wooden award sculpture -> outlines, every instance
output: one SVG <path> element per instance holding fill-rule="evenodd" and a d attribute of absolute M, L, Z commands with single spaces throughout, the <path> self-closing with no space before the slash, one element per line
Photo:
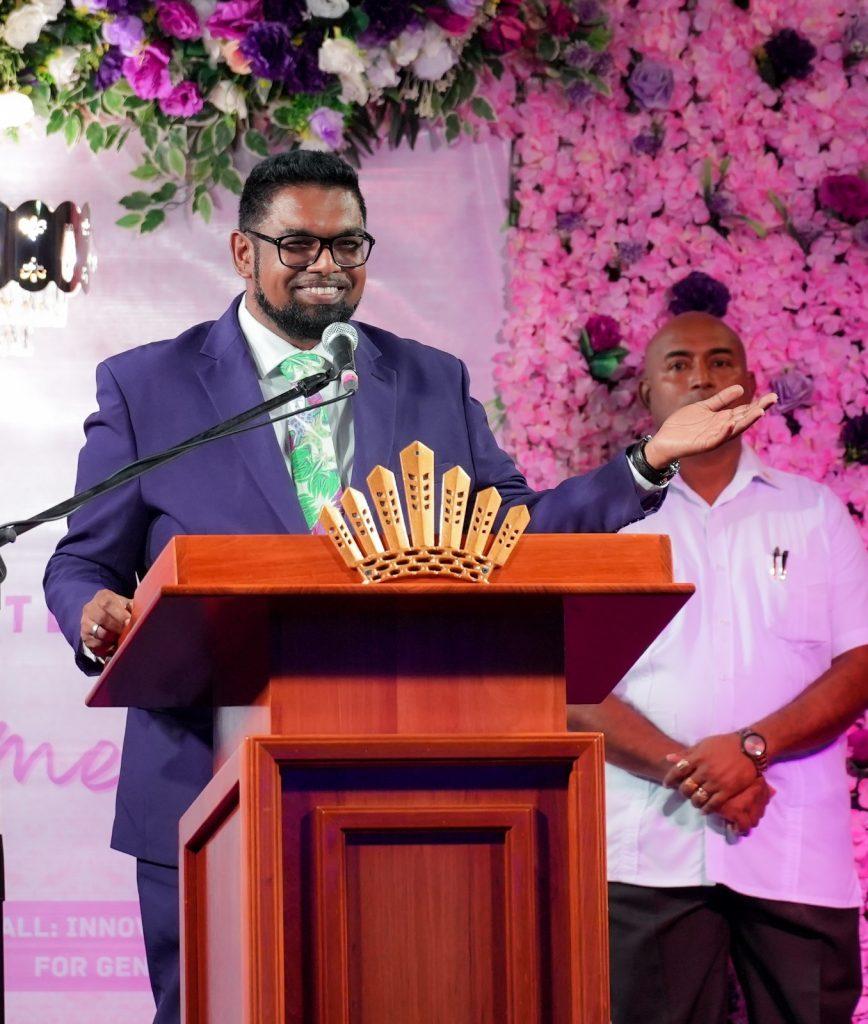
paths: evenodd
<path fill-rule="evenodd" d="M 443 474 L 439 531 L 435 541 L 434 522 L 434 452 L 417 440 L 405 448 L 400 455 L 409 526 L 409 537 L 393 472 L 379 465 L 366 478 L 382 529 L 382 536 L 377 532 L 368 502 L 361 492 L 350 487 L 344 492 L 340 503 L 356 537 L 334 506 L 324 506 L 318 521 L 348 566 L 358 570 L 364 583 L 377 583 L 404 577 L 432 575 L 488 584 L 492 569 L 505 565 L 531 518 L 526 505 L 516 506 L 509 511 L 487 553 L 486 548 L 502 498 L 493 486 L 478 493 L 463 544 L 462 535 L 470 490 L 470 476 L 458 465 Z"/>

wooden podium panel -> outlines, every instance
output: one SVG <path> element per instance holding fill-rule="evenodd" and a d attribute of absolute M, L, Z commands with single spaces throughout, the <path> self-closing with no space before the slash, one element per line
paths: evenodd
<path fill-rule="evenodd" d="M 184 999 L 187 1024 L 214 1024 L 231 1019 L 246 1024 L 443 1024 L 605 1024 L 608 1020 L 608 975 L 605 894 L 592 882 L 604 869 L 604 829 L 596 810 L 602 790 L 603 758 L 599 736 L 568 736 L 290 740 L 276 737 L 247 739 L 190 810 L 182 825 L 185 954 Z M 215 855 L 223 881 L 218 898 L 206 895 Z M 227 900 L 226 880 L 236 888 Z"/>

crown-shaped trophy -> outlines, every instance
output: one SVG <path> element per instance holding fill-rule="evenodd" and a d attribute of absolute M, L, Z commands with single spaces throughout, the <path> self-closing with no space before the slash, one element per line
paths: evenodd
<path fill-rule="evenodd" d="M 400 578 L 428 575 L 488 584 L 493 569 L 505 565 L 530 521 L 530 513 L 524 504 L 510 509 L 487 552 L 486 548 L 502 498 L 493 486 L 478 493 L 463 544 L 462 537 L 470 490 L 470 476 L 458 465 L 443 474 L 439 531 L 436 541 L 434 529 L 434 452 L 417 440 L 400 453 L 405 499 L 409 520 L 409 536 L 402 509 L 395 474 L 382 466 L 375 467 L 366 479 L 382 529 L 382 536 L 377 531 L 368 501 L 360 491 L 349 487 L 342 495 L 341 505 L 355 537 L 338 511 L 331 505 L 324 506 L 318 521 L 347 565 L 358 570 L 364 583 L 377 583 Z"/>

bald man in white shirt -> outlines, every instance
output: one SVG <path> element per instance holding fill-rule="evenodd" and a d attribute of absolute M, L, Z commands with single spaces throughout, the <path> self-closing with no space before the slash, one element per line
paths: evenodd
<path fill-rule="evenodd" d="M 623 531 L 671 534 L 676 578 L 694 582 L 698 591 L 605 702 L 570 708 L 570 728 L 605 733 L 613 1024 L 724 1024 L 727 1018 L 726 967 L 731 958 L 745 994 L 750 1024 L 849 1024 L 862 987 L 858 935 L 859 886 L 853 862 L 844 733 L 868 702 L 868 557 L 845 506 L 822 484 L 768 467 L 738 437 L 714 451 L 684 459 L 662 512 Z M 675 409 L 700 401 L 729 384 L 741 384 L 749 400 L 756 389 L 740 340 L 726 324 L 706 314 L 688 312 L 666 323 L 649 345 L 640 396 L 657 424 Z"/>

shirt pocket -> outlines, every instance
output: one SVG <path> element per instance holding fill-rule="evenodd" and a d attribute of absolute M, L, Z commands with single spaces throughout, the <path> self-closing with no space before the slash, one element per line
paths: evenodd
<path fill-rule="evenodd" d="M 827 583 L 822 579 L 806 580 L 790 574 L 786 580 L 769 579 L 769 598 L 767 604 L 768 627 L 775 635 L 790 642 L 809 644 L 830 643 L 831 635 L 829 615 L 829 595 Z"/>

